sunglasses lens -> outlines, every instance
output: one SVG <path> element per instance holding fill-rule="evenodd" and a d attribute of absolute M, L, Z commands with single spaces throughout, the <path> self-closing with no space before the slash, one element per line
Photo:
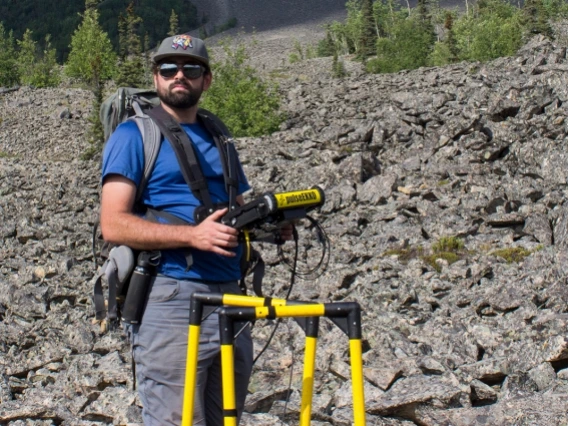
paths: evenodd
<path fill-rule="evenodd" d="M 170 78 L 176 75 L 178 70 L 178 68 L 177 64 L 173 64 L 163 63 L 165 64 L 161 64 L 159 70 L 159 74 L 164 78 Z"/>
<path fill-rule="evenodd" d="M 201 65 L 195 64 L 188 64 L 180 65 L 173 63 L 162 63 L 159 68 L 159 73 L 163 78 L 168 79 L 173 77 L 177 74 L 180 67 L 185 78 L 190 79 L 197 79 L 203 75 L 204 69 Z"/>
<path fill-rule="evenodd" d="M 200 78 L 203 72 L 203 67 L 199 65 L 193 64 L 185 64 L 182 68 L 184 76 L 189 79 L 195 79 Z"/>

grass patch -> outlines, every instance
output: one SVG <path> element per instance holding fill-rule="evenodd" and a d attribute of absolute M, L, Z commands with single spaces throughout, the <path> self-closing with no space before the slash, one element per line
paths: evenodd
<path fill-rule="evenodd" d="M 460 260 L 465 259 L 469 254 L 473 254 L 477 251 L 469 251 L 465 249 L 463 240 L 458 237 L 449 237 L 442 237 L 437 241 L 433 243 L 428 251 L 421 246 L 415 247 L 409 247 L 398 249 L 391 249 L 384 252 L 382 256 L 396 256 L 401 263 L 405 264 L 414 259 L 420 259 L 435 270 L 440 273 L 443 267 L 435 261 L 442 259 L 450 265 Z M 545 248 L 542 244 L 536 246 L 532 251 L 521 247 L 504 248 L 492 251 L 489 244 L 485 244 L 480 247 L 481 251 L 486 255 L 491 255 L 500 257 L 506 260 L 507 263 L 520 262 L 530 255 Z"/>
<path fill-rule="evenodd" d="M 14 157 L 14 155 L 4 151 L 0 151 L 0 158 L 10 158 Z"/>
<path fill-rule="evenodd" d="M 435 269 L 437 272 L 441 272 L 441 266 L 435 261 L 438 259 L 443 259 L 450 264 L 454 263 L 465 257 L 467 253 L 464 249 L 464 241 L 456 237 L 442 237 L 432 245 L 429 253 L 422 246 L 416 247 L 409 247 L 402 249 L 394 249 L 385 251 L 383 256 L 397 256 L 401 263 L 407 263 L 413 259 L 420 259 L 428 265 Z"/>
<path fill-rule="evenodd" d="M 521 247 L 504 248 L 493 251 L 491 254 L 502 258 L 508 263 L 518 263 L 522 261 L 527 257 L 534 253 L 543 249 L 544 245 L 538 245 L 535 249 L 531 250 Z"/>
<path fill-rule="evenodd" d="M 437 262 L 438 259 L 444 259 L 448 264 L 452 264 L 465 257 L 464 246 L 464 242 L 459 238 L 451 236 L 447 237 L 442 237 L 432 245 L 432 254 L 428 255 L 422 256 L 423 261 L 434 268 L 437 272 L 441 272 L 442 268 Z"/>
<path fill-rule="evenodd" d="M 288 74 L 281 70 L 271 70 L 268 74 L 271 79 L 287 79 L 291 77 L 290 74 Z"/>
<path fill-rule="evenodd" d="M 432 245 L 432 249 L 435 253 L 452 252 L 457 252 L 461 251 L 464 247 L 464 243 L 460 238 L 454 237 L 441 237 L 437 242 Z"/>
<path fill-rule="evenodd" d="M 433 268 L 438 272 L 441 272 L 442 268 L 440 264 L 436 263 L 438 259 L 442 259 L 448 262 L 449 265 L 456 262 L 462 258 L 462 256 L 458 254 L 450 252 L 441 252 L 425 256 L 422 256 L 422 260 Z"/>
<path fill-rule="evenodd" d="M 384 252 L 384 256 L 397 256 L 401 263 L 407 263 L 411 260 L 422 256 L 424 251 L 423 247 L 419 246 L 420 247 L 412 248 L 412 247 L 401 249 L 394 249 L 388 250 Z"/>

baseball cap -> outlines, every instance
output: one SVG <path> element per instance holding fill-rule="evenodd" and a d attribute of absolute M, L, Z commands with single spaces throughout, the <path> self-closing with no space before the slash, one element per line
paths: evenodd
<path fill-rule="evenodd" d="M 209 67 L 209 56 L 203 40 L 192 37 L 186 34 L 180 34 L 164 39 L 157 50 L 152 59 L 156 63 L 168 57 L 175 56 L 187 56 L 198 60 Z"/>

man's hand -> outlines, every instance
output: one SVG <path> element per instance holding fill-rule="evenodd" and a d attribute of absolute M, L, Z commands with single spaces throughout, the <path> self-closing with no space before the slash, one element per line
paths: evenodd
<path fill-rule="evenodd" d="M 239 232 L 235 229 L 226 225 L 220 223 L 217 221 L 227 213 L 228 209 L 226 208 L 214 212 L 198 225 L 192 228 L 192 246 L 203 251 L 210 251 L 223 256 L 234 257 L 235 253 L 227 249 L 238 247 L 238 236 Z"/>
<path fill-rule="evenodd" d="M 280 235 L 280 238 L 284 241 L 290 241 L 294 239 L 294 224 L 288 222 L 281 227 L 279 231 Z"/>

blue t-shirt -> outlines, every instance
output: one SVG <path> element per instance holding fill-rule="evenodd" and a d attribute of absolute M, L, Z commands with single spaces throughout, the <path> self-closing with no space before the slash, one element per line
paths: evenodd
<path fill-rule="evenodd" d="M 165 138 L 161 144 L 154 168 L 140 202 L 151 209 L 167 211 L 189 223 L 194 224 L 194 210 L 201 204 L 190 190 L 181 172 L 174 150 Z M 243 247 L 236 248 L 237 257 L 227 257 L 191 248 L 193 266 L 187 271 L 184 249 L 161 250 L 162 256 L 157 272 L 176 279 L 195 279 L 213 281 L 232 281 L 240 278 L 240 259 Z M 138 186 L 143 176 L 144 162 L 144 153 L 142 137 L 135 122 L 128 121 L 119 125 L 106 144 L 103 156 L 102 179 L 113 174 L 121 175 L 132 181 Z M 188 135 L 194 146 L 203 174 L 207 181 L 212 203 L 228 202 L 220 156 L 212 137 L 200 123 L 181 125 Z M 250 187 L 239 164 L 239 195 L 251 188 Z"/>

